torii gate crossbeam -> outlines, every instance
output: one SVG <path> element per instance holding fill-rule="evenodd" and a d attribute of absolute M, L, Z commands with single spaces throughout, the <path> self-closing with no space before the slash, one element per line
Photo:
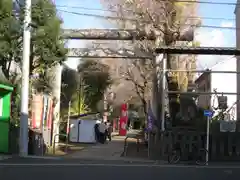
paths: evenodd
<path fill-rule="evenodd" d="M 118 58 L 137 59 L 150 59 L 155 58 L 152 56 L 147 56 L 142 53 L 143 54 L 137 54 L 130 50 L 126 49 L 119 49 L 117 50 L 109 48 L 92 48 L 94 49 L 88 48 L 69 48 L 68 51 L 68 55 L 66 55 L 70 58 L 77 58 L 75 57 L 82 58 L 114 58 L 114 59 Z"/>
<path fill-rule="evenodd" d="M 142 31 L 131 29 L 123 29 L 125 30 L 117 29 L 63 29 L 62 39 L 63 38 L 64 39 L 85 40 L 123 40 L 127 41 L 132 40 L 156 40 L 156 39 L 158 35 L 153 32 L 147 33 L 146 31 Z M 193 39 L 194 33 L 194 29 L 190 26 L 189 29 L 187 29 L 179 34 L 178 39 L 178 41 L 189 41 L 189 39 Z"/>
<path fill-rule="evenodd" d="M 171 46 L 167 46 L 163 47 L 160 47 L 155 49 L 155 52 L 159 54 L 165 53 L 168 54 L 186 54 L 203 55 L 231 55 L 240 56 L 240 49 L 238 49 L 230 47 L 189 47 Z"/>

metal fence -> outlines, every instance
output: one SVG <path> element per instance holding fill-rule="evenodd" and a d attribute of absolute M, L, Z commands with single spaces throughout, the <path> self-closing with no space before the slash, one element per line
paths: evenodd
<path fill-rule="evenodd" d="M 182 160 L 188 160 L 188 154 L 193 151 L 193 146 L 196 145 L 204 148 L 206 143 L 206 133 L 202 132 L 190 131 L 179 131 L 181 132 L 173 131 L 167 131 L 162 134 L 163 135 L 161 140 L 161 136 L 153 135 L 151 137 L 151 143 L 150 141 L 151 147 L 150 157 L 153 159 L 162 159 L 166 160 L 169 153 L 175 144 L 179 144 L 182 154 Z M 209 155 L 210 161 L 240 161 L 240 132 L 212 132 L 210 134 Z"/>

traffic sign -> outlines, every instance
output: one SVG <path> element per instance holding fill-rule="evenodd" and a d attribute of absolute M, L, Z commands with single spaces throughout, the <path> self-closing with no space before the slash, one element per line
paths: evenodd
<path fill-rule="evenodd" d="M 204 116 L 211 117 L 213 116 L 213 111 L 209 110 L 204 110 Z"/>
<path fill-rule="evenodd" d="M 206 149 L 207 151 L 206 156 L 206 160 L 207 164 L 205 165 L 208 165 L 209 156 L 208 151 L 209 153 L 209 135 L 210 131 L 209 133 L 210 129 L 210 123 L 211 117 L 212 117 L 214 112 L 210 110 L 204 110 L 204 116 L 208 117 L 207 118 L 207 124 L 206 135 L 207 133 L 206 140 Z"/>

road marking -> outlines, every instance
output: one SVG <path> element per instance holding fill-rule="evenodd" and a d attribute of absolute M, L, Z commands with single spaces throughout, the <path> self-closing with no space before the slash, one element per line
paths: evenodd
<path fill-rule="evenodd" d="M 207 169 L 240 169 L 240 166 L 199 166 L 181 165 L 165 165 L 147 164 L 103 164 L 85 163 L 80 163 L 76 164 L 70 163 L 69 164 L 65 163 L 45 163 L 47 164 L 39 163 L 40 164 L 32 163 L 0 163 L 0 167 L 3 166 L 80 166 L 80 167 L 82 166 L 87 167 L 85 166 L 96 167 L 102 167 L 100 166 L 109 167 L 150 167 L 169 168 L 188 168 Z"/>

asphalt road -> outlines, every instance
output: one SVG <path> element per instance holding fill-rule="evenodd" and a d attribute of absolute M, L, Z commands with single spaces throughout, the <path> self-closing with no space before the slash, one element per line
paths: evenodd
<path fill-rule="evenodd" d="M 105 180 L 130 180 L 134 179 L 143 180 L 149 179 L 154 180 L 174 180 L 178 179 L 209 180 L 217 179 L 218 180 L 239 180 L 240 174 L 240 166 L 212 166 L 206 167 L 184 166 L 180 165 L 176 166 L 167 165 L 147 164 L 136 164 L 115 162 L 111 162 L 113 163 L 101 161 L 103 162 L 85 161 L 79 162 L 75 161 L 53 160 L 41 160 L 35 159 L 29 160 L 22 161 L 18 160 L 0 161 L 0 179 L 13 180 L 19 179 L 30 180 L 34 179 L 37 180 L 46 180 L 50 179 L 63 180 L 75 179 L 90 180 L 104 179 Z"/>

